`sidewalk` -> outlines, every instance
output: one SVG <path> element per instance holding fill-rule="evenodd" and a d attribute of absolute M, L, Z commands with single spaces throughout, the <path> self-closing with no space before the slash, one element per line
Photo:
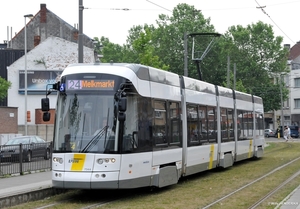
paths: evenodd
<path fill-rule="evenodd" d="M 279 203 L 278 207 L 275 208 L 286 209 L 300 209 L 300 186 L 299 186 L 290 194 L 280 203 Z"/>
<path fill-rule="evenodd" d="M 15 176 L 7 178 L 1 178 L 0 181 L 0 198 L 6 197 L 28 192 L 31 191 L 40 190 L 46 188 L 52 188 L 51 171 L 47 171 L 45 172 L 39 172 L 30 174 L 22 175 Z"/>
<path fill-rule="evenodd" d="M 64 192 L 64 190 L 60 190 L 52 188 L 52 181 L 51 177 L 52 173 L 51 171 L 46 171 L 44 172 L 39 172 L 23 175 L 14 176 L 7 178 L 0 178 L 0 208 L 10 207 L 31 201 L 39 200 L 46 197 Z"/>

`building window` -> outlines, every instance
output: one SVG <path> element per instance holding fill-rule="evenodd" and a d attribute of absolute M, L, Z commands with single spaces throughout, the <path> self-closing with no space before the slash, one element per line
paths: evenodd
<path fill-rule="evenodd" d="M 293 87 L 300 87 L 300 78 L 295 78 L 294 80 L 295 86 Z"/>
<path fill-rule="evenodd" d="M 295 108 L 300 108 L 300 99 L 296 99 L 294 100 L 295 102 Z"/>

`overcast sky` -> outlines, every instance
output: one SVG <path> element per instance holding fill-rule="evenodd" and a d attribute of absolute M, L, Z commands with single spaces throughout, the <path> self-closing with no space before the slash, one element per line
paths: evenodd
<path fill-rule="evenodd" d="M 272 25 L 276 36 L 281 36 L 285 38 L 283 44 L 291 44 L 291 47 L 300 40 L 299 14 L 300 4 L 300 0 L 82 0 L 85 8 L 83 12 L 83 33 L 91 38 L 105 36 L 113 43 L 124 44 L 127 38 L 128 31 L 133 25 L 155 24 L 155 20 L 158 19 L 158 15 L 163 13 L 171 16 L 171 10 L 180 3 L 185 3 L 195 6 L 196 9 L 201 10 L 205 18 L 211 18 L 211 24 L 214 25 L 217 32 L 223 34 L 231 25 L 240 25 L 244 26 L 261 21 Z M 73 26 L 79 22 L 78 13 L 79 0 L 10 0 L 6 1 L 1 1 L 0 26 L 0 43 L 7 39 L 8 34 L 7 27 L 9 27 L 9 38 L 11 27 L 13 35 L 21 30 L 25 25 L 24 15 L 31 14 L 35 15 L 40 9 L 40 4 L 45 3 L 48 9 Z M 263 10 L 256 7 L 263 6 Z M 129 9 L 127 12 L 122 9 Z"/>

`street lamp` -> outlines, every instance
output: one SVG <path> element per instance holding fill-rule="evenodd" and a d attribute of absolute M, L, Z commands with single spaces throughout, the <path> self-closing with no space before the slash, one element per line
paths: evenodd
<path fill-rule="evenodd" d="M 25 70 L 24 75 L 25 83 L 24 81 L 25 89 L 25 93 L 24 91 L 25 99 L 25 116 L 24 114 L 25 122 L 25 135 L 27 135 L 27 39 L 26 22 L 26 18 L 31 18 L 34 16 L 31 14 L 26 14 L 28 15 L 24 15 L 25 24 L 24 29 L 24 38 L 25 36 L 24 40 L 25 48 L 24 46 L 25 58 Z"/>

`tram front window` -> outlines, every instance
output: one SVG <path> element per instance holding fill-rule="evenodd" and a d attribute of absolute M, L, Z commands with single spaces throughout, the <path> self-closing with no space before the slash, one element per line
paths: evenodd
<path fill-rule="evenodd" d="M 117 152 L 117 143 L 115 143 L 115 130 L 113 127 L 114 115 L 113 111 L 114 103 L 114 96 L 112 93 L 100 94 L 91 94 L 69 93 L 67 94 L 60 94 L 58 98 L 55 133 L 54 144 L 54 152 L 71 152 L 94 153 L 112 153 Z"/>

